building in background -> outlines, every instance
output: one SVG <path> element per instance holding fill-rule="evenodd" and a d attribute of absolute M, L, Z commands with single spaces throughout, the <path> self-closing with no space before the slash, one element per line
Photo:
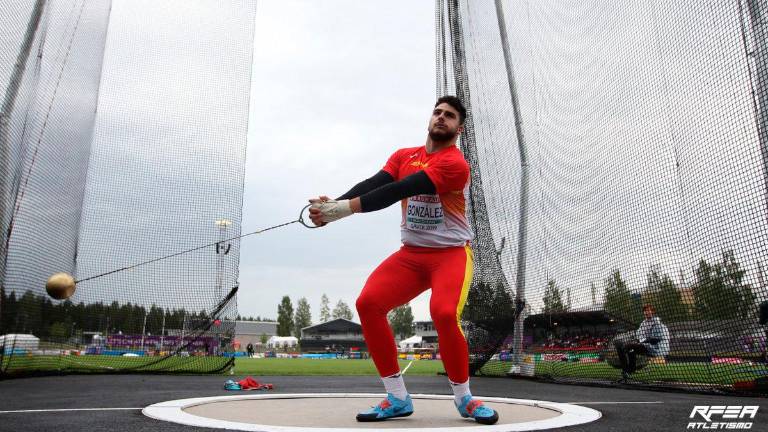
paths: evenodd
<path fill-rule="evenodd" d="M 366 351 L 367 347 L 364 340 L 362 332 L 362 328 L 360 324 L 343 318 L 340 318 L 326 322 L 301 329 L 301 335 L 300 344 L 303 352 L 311 352 Z"/>
<path fill-rule="evenodd" d="M 240 346 L 235 348 L 240 351 L 245 351 L 249 343 L 256 347 L 261 347 L 266 346 L 266 341 L 270 338 L 277 335 L 277 322 L 248 321 L 235 321 L 235 345 Z"/>
<path fill-rule="evenodd" d="M 414 334 L 421 337 L 421 343 L 423 347 L 433 346 L 437 346 L 437 333 L 435 329 L 432 321 L 416 321 L 413 323 L 414 327 Z"/>

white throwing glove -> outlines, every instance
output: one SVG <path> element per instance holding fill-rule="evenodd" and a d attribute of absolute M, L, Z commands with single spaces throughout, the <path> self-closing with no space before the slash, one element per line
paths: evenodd
<path fill-rule="evenodd" d="M 326 223 L 332 222 L 351 215 L 353 213 L 350 204 L 349 200 L 342 200 L 338 201 L 334 200 L 326 200 L 328 201 L 313 203 L 311 208 L 320 210 L 322 217 L 322 221 Z"/>

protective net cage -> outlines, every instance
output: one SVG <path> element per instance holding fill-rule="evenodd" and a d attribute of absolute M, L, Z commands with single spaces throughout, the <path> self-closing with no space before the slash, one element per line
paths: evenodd
<path fill-rule="evenodd" d="M 248 0 L 201 0 L 191 9 L 182 0 L 163 1 L 10 0 L 0 11 L 0 215 L 2 234 L 0 249 L 0 377 L 57 372 L 215 372 L 232 365 L 238 269 L 240 232 L 255 4 Z M 57 272 L 69 273 L 78 281 L 73 296 L 58 301 L 46 291 L 46 280 Z"/>
<path fill-rule="evenodd" d="M 471 214 L 475 232 L 476 273 L 462 321 L 471 347 L 471 370 L 473 374 L 534 376 L 563 382 L 632 384 L 699 391 L 766 392 L 766 342 L 768 230 L 768 5 L 760 0 L 708 1 L 490 1 L 436 0 L 437 94 L 457 94 L 471 110 L 460 144 L 472 168 Z"/>

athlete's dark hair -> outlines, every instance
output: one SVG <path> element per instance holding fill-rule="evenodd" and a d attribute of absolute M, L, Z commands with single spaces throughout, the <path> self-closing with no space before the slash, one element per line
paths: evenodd
<path fill-rule="evenodd" d="M 460 116 L 460 124 L 464 124 L 467 115 L 467 111 L 460 99 L 455 96 L 446 95 L 439 98 L 435 104 L 435 108 L 442 103 L 446 103 L 458 111 Z"/>

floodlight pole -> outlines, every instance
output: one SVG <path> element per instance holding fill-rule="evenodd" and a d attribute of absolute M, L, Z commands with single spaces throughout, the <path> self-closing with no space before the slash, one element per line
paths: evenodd
<path fill-rule="evenodd" d="M 515 123 L 515 128 L 520 160 L 520 192 L 517 259 L 516 286 L 516 304 L 524 304 L 526 298 L 525 293 L 525 285 L 527 250 L 528 203 L 529 177 L 529 167 L 527 151 L 522 124 L 522 117 L 519 105 L 518 93 L 511 58 L 504 14 L 501 0 L 495 0 L 495 4 L 501 42 L 506 69 Z M 516 319 L 513 336 L 513 370 L 516 366 L 518 371 L 522 361 L 524 323 L 525 315 L 520 309 L 516 307 Z"/>
<path fill-rule="evenodd" d="M 141 345 L 142 357 L 144 354 L 143 355 L 145 339 L 146 329 L 146 324 L 149 311 L 148 309 L 145 313 L 145 318 L 144 316 L 142 331 Z"/>
<path fill-rule="evenodd" d="M 183 308 L 182 311 L 182 318 L 183 322 L 182 323 L 181 336 L 179 344 L 179 351 L 184 345 L 184 341 L 186 326 L 186 321 L 187 319 L 186 312 Z"/>
<path fill-rule="evenodd" d="M 753 79 L 753 98 L 754 102 L 761 158 L 762 158 L 764 181 L 766 185 L 766 201 L 768 201 L 768 7 L 763 0 L 746 0 L 746 3 L 750 21 L 754 46 L 752 51 L 747 54 L 753 58 L 756 70 Z"/>
<path fill-rule="evenodd" d="M 163 351 L 164 337 L 165 328 L 166 320 L 166 314 L 167 314 L 166 310 L 163 310 L 163 318 L 161 328 L 160 345 L 160 349 L 161 353 Z"/>

